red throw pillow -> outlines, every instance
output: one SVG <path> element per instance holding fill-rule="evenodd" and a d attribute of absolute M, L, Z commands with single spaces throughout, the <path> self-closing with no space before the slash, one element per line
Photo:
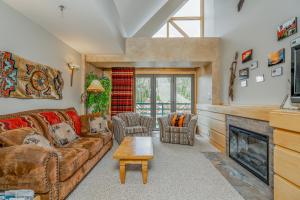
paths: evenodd
<path fill-rule="evenodd" d="M 41 115 L 44 119 L 48 121 L 50 125 L 52 125 L 57 124 L 62 122 L 61 118 L 59 117 L 57 113 L 50 111 L 52 112 L 42 112 L 38 114 Z"/>
<path fill-rule="evenodd" d="M 21 117 L 17 117 L 15 118 L 5 119 L 1 119 L 0 122 L 0 126 L 1 126 L 3 130 L 10 130 L 22 128 L 26 127 L 30 127 L 32 128 L 30 124 L 25 118 Z"/>
<path fill-rule="evenodd" d="M 81 131 L 81 123 L 80 118 L 76 111 L 77 110 L 72 110 L 74 109 L 66 111 L 66 114 L 70 117 L 73 122 L 75 131 L 77 135 L 80 135 Z"/>

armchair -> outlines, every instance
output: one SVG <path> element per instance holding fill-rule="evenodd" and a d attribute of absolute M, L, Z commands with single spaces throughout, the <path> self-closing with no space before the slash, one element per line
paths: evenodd
<path fill-rule="evenodd" d="M 175 113 L 172 113 L 167 116 L 158 118 L 159 125 L 160 129 L 160 139 L 162 142 L 169 143 L 177 144 L 190 145 L 194 145 L 194 140 L 196 131 L 197 119 L 197 115 L 187 114 L 186 115 L 184 120 L 183 127 L 176 127 L 171 125 L 171 119 L 173 118 L 174 114 Z"/>
<path fill-rule="evenodd" d="M 121 113 L 117 115 L 112 117 L 113 130 L 114 136 L 119 145 L 125 136 L 152 136 L 152 132 L 154 123 L 154 119 L 151 117 L 145 116 L 141 116 L 137 113 L 130 112 L 126 113 Z"/>

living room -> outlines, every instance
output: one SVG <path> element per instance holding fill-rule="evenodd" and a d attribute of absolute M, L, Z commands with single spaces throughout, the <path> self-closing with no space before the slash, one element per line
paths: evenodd
<path fill-rule="evenodd" d="M 297 68 L 300 62 L 300 35 L 298 31 L 300 2 L 295 0 L 282 1 L 278 0 L 226 0 L 93 0 L 89 1 L 71 0 L 54 1 L 48 0 L 0 0 L 0 64 L 0 199 L 153 199 L 286 200 L 300 200 L 300 160 L 299 95 L 297 89 L 300 78 Z"/>

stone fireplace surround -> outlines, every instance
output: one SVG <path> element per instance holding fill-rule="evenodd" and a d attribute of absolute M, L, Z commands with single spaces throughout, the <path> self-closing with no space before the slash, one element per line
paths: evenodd
<path fill-rule="evenodd" d="M 242 117 L 227 115 L 226 124 L 226 155 L 229 156 L 229 125 L 232 125 L 238 127 L 264 135 L 268 136 L 269 138 L 269 187 L 273 188 L 273 152 L 274 148 L 273 137 L 273 128 L 268 125 L 270 124 L 266 121 L 263 121 L 259 120 L 246 118 Z"/>

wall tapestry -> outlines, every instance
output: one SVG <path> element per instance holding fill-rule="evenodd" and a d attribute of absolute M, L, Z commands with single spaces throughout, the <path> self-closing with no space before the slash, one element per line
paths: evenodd
<path fill-rule="evenodd" d="M 32 62 L 18 56 L 9 52 L 0 51 L 0 97 L 7 97 L 27 99 L 31 99 L 35 98 L 40 99 L 62 99 L 62 95 L 63 83 L 62 75 L 60 71 L 53 69 L 48 66 Z"/>
<path fill-rule="evenodd" d="M 282 63 L 286 62 L 285 61 L 285 49 L 283 48 L 278 51 L 269 53 L 268 58 L 268 66 L 271 66 L 276 65 Z"/>
<path fill-rule="evenodd" d="M 113 116 L 119 113 L 126 112 L 130 112 L 134 111 L 134 91 L 135 69 L 133 68 L 112 68 L 112 91 L 111 110 L 112 116 Z"/>
<path fill-rule="evenodd" d="M 296 33 L 297 33 L 297 17 L 294 17 L 290 19 L 283 24 L 279 26 L 278 25 L 277 32 L 277 37 L 278 41 L 288 37 Z"/>

